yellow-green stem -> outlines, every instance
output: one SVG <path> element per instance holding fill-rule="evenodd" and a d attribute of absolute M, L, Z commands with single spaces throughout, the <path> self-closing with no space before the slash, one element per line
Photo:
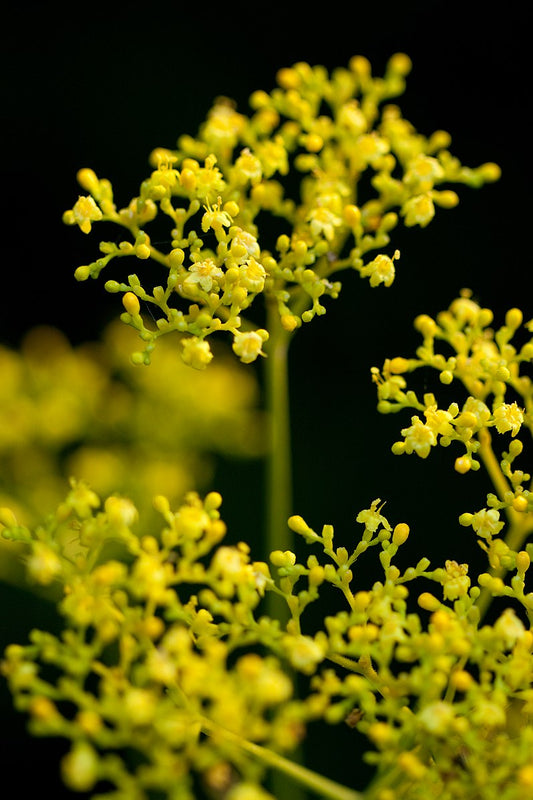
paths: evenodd
<path fill-rule="evenodd" d="M 502 471 L 499 463 L 492 448 L 492 438 L 490 432 L 486 429 L 481 429 L 479 433 L 479 439 L 480 443 L 479 454 L 487 471 L 500 500 L 503 500 L 506 493 L 511 489 Z M 507 513 L 510 524 L 515 525 L 518 518 L 518 513 L 512 508 L 508 508 Z"/>
<path fill-rule="evenodd" d="M 266 361 L 265 386 L 268 416 L 269 436 L 269 449 L 267 469 L 267 551 L 289 549 L 291 544 L 291 536 L 287 521 L 292 512 L 292 474 L 288 358 L 290 335 L 281 325 L 277 308 L 268 306 L 268 329 L 270 334 Z"/>
<path fill-rule="evenodd" d="M 284 774 L 294 782 L 289 792 L 283 797 L 276 796 L 278 800 L 289 800 L 295 797 L 295 788 L 294 783 L 307 788 L 318 796 L 332 800 L 363 800 L 363 795 L 352 789 L 329 779 L 307 768 L 295 763 L 275 752 L 247 740 L 205 718 L 201 718 L 202 728 L 205 734 L 223 738 L 227 741 L 233 743 L 253 756 L 266 765 Z"/>
<path fill-rule="evenodd" d="M 292 512 L 292 472 L 288 354 L 291 335 L 281 325 L 277 304 L 272 300 L 267 306 L 269 336 L 265 375 L 265 387 L 268 418 L 269 447 L 266 476 L 266 514 L 267 518 L 266 541 L 267 553 L 277 550 L 285 551 L 291 548 L 292 536 L 287 521 Z M 301 786 L 290 781 L 287 786 L 286 770 L 273 772 L 271 788 L 277 800 L 304 800 L 305 795 Z M 278 619 L 283 626 L 290 616 L 286 600 L 275 592 L 268 592 L 266 598 L 266 611 L 271 618 Z"/>
<path fill-rule="evenodd" d="M 480 446 L 479 454 L 487 471 L 500 500 L 503 500 L 505 493 L 511 489 L 502 471 L 492 447 L 492 439 L 488 430 L 482 429 L 479 433 Z M 510 507 L 506 509 L 509 523 L 509 528 L 504 540 L 510 549 L 519 550 L 533 526 L 533 522 L 529 520 L 530 515 L 525 515 Z M 493 598 L 488 588 L 484 586 L 476 604 L 481 618 L 485 615 Z M 507 571 L 504 567 L 500 567 L 496 569 L 491 569 L 490 573 L 495 577 L 503 578 Z"/>

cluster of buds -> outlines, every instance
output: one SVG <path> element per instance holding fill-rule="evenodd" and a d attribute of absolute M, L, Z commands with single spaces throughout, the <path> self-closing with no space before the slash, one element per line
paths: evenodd
<path fill-rule="evenodd" d="M 29 713 L 34 734 L 66 738 L 72 744 L 62 763 L 63 779 L 75 791 L 92 791 L 109 782 L 123 795 L 133 790 L 140 800 L 153 796 L 194 798 L 193 775 L 199 774 L 207 788 L 227 791 L 227 796 L 273 799 L 261 786 L 271 765 L 290 772 L 320 792 L 322 778 L 306 768 L 294 768 L 287 757 L 316 719 L 343 726 L 348 740 L 356 727 L 369 741 L 365 759 L 386 779 L 378 798 L 422 798 L 428 789 L 466 800 L 496 785 L 509 800 L 526 800 L 533 785 L 529 759 L 533 743 L 531 674 L 533 670 L 533 594 L 524 592 L 530 557 L 508 546 L 504 557 L 512 577 L 508 583 L 488 573 L 471 577 L 468 565 L 450 561 L 433 570 L 427 557 L 404 569 L 395 563 L 411 532 L 407 523 L 389 524 L 379 498 L 356 516 L 360 531 L 354 551 L 336 543 L 333 525 L 316 532 L 299 515 L 289 518 L 289 526 L 314 552 L 301 561 L 297 550 L 273 551 L 268 562 L 253 561 L 247 543 L 225 544 L 226 527 L 220 517 L 221 496 L 213 491 L 203 499 L 192 493 L 175 511 L 163 494 L 152 501 L 164 527 L 146 534 L 134 503 L 115 494 L 102 501 L 85 483 L 73 483 L 71 492 L 45 524 L 32 529 L 19 524 L 12 510 L 0 508 L 0 524 L 4 538 L 24 546 L 29 579 L 60 591 L 59 610 L 67 626 L 61 635 L 33 630 L 28 644 L 9 646 L 1 666 L 19 707 Z M 483 591 L 513 601 L 490 625 L 481 623 L 479 601 Z M 273 592 L 288 606 L 288 620 L 271 619 L 261 611 L 265 593 Z M 383 575 L 372 583 L 360 561 L 376 552 Z M 359 800 L 363 795 L 328 779 L 329 795 Z M 323 617 L 306 610 L 332 591 L 338 602 L 325 604 Z M 299 673 L 300 697 L 293 697 L 293 671 Z"/>
<path fill-rule="evenodd" d="M 401 430 L 402 439 L 392 445 L 394 454 L 415 453 L 425 459 L 436 444 L 446 447 L 453 442 L 459 442 L 465 451 L 455 459 L 455 469 L 462 474 L 480 467 L 479 455 L 483 458 L 493 429 L 499 434 L 509 434 L 513 440 L 508 453 L 504 454 L 502 468 L 514 491 L 509 501 L 527 508 L 528 493 L 522 485 L 530 477 L 511 469 L 512 462 L 522 450 L 521 440 L 516 438 L 522 429 L 532 430 L 533 384 L 525 368 L 533 360 L 533 338 L 515 346 L 512 341 L 516 334 L 532 328 L 532 323 L 523 324 L 523 313 L 516 307 L 506 313 L 504 324 L 497 330 L 492 329 L 493 312 L 472 300 L 470 291 L 466 290 L 446 310 L 438 314 L 435 320 L 424 313 L 415 319 L 415 328 L 422 334 L 423 342 L 413 358 L 397 357 L 386 359 L 381 370 L 372 368 L 372 377 L 377 386 L 379 412 L 390 413 L 410 409 L 417 411 L 412 417 L 410 426 Z M 463 386 L 466 398 L 441 408 L 434 393 L 426 392 L 421 399 L 415 390 L 408 388 L 407 375 L 423 368 L 437 371 L 441 384 L 448 386 L 455 381 Z M 443 343 L 446 354 L 438 350 L 439 343 Z"/>
<path fill-rule="evenodd" d="M 332 276 L 348 268 L 369 279 L 371 287 L 392 285 L 398 250 L 387 252 L 391 231 L 399 224 L 426 227 L 437 209 L 456 206 L 459 196 L 447 185 L 466 184 L 475 187 L 499 177 L 498 166 L 487 163 L 475 169 L 464 167 L 449 153 L 450 135 L 440 130 L 426 137 L 418 133 L 390 100 L 403 93 L 411 64 L 406 54 L 396 54 L 389 60 L 383 77 L 374 77 L 367 59 L 355 55 L 347 67 L 328 73 L 323 67 L 300 63 L 279 71 L 273 92 L 257 91 L 250 96 L 250 115 L 243 114 L 227 99 L 217 100 L 196 136 L 182 135 L 175 150 L 159 147 L 150 156 L 152 171 L 128 206 L 120 210 L 115 206 L 111 184 L 88 168 L 80 169 L 77 179 L 85 192 L 64 215 L 64 221 L 88 234 L 98 221 L 115 222 L 129 234 L 122 242 L 100 242 L 101 257 L 76 269 L 76 279 L 96 278 L 113 259 L 128 256 L 149 263 L 155 278 L 150 287 L 133 272 L 126 282 L 107 280 L 105 290 L 123 295 L 123 321 L 137 330 L 145 347 L 132 355 L 135 364 L 148 364 L 157 339 L 164 334 L 180 331 L 183 361 L 196 369 L 206 368 L 213 356 L 208 337 L 223 330 L 232 336 L 234 353 L 246 364 L 267 353 L 270 330 L 258 327 L 246 316 L 255 299 L 261 295 L 283 329 L 289 333 L 326 311 L 324 297 L 337 298 L 342 284 Z M 170 248 L 165 252 L 154 245 L 146 228 L 157 216 L 168 219 Z M 279 219 L 287 229 L 273 242 L 268 214 Z M 368 197 L 362 197 L 359 184 L 363 175 L 371 188 Z M 299 198 L 287 186 L 296 176 L 299 186 Z"/>

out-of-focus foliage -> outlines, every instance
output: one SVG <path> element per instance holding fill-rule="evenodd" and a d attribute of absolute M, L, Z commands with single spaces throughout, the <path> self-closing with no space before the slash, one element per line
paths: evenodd
<path fill-rule="evenodd" d="M 237 457 L 258 457 L 264 450 L 262 414 L 258 408 L 259 393 L 255 376 L 221 348 L 220 356 L 210 370 L 201 373 L 187 369 L 179 354 L 178 337 L 167 337 L 154 357 L 152 370 L 139 370 L 128 359 L 135 333 L 115 322 L 105 330 L 101 341 L 73 347 L 62 333 L 52 328 L 37 327 L 29 332 L 18 351 L 4 346 L 0 348 L 0 506 L 10 506 L 24 524 L 32 524 L 44 513 L 53 511 L 65 494 L 70 476 L 86 480 L 101 494 L 119 493 L 129 496 L 143 512 L 150 513 L 152 496 L 163 491 L 177 503 L 189 489 L 206 487 L 213 473 L 213 455 L 219 453 Z M 13 577 L 11 560 L 0 547 L 0 574 L 6 578 Z"/>

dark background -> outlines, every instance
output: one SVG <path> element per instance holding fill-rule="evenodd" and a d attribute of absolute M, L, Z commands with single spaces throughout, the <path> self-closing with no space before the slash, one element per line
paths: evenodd
<path fill-rule="evenodd" d="M 456 520 L 459 512 L 481 508 L 489 487 L 482 475 L 457 476 L 452 467 L 456 452 L 439 450 L 427 461 L 390 455 L 390 446 L 409 418 L 378 416 L 368 370 L 390 356 L 411 354 L 418 341 L 411 324 L 417 313 L 438 313 L 467 285 L 483 305 L 494 308 L 498 324 L 507 308 L 517 304 L 532 318 L 529 232 L 531 224 L 530 22 L 521 3 L 509 2 L 492 12 L 487 4 L 474 2 L 321 2 L 317 4 L 136 2 L 123 3 L 26 3 L 10 11 L 3 31 L 2 96 L 0 111 L 3 226 L 1 245 L 0 342 L 16 346 L 29 327 L 44 322 L 63 328 L 73 342 L 97 337 L 105 322 L 118 314 L 117 298 L 104 293 L 102 281 L 76 284 L 73 269 L 96 258 L 99 231 L 88 237 L 62 224 L 61 215 L 77 198 L 76 170 L 86 165 L 112 180 L 118 203 L 125 206 L 149 171 L 147 156 L 155 146 L 173 147 L 180 133 L 195 133 L 215 97 L 229 95 L 246 112 L 248 95 L 257 88 L 272 89 L 276 70 L 299 61 L 344 67 L 354 53 L 367 56 L 379 75 L 389 57 L 399 50 L 411 55 L 414 67 L 401 105 L 405 116 L 424 134 L 443 128 L 452 134 L 452 150 L 467 166 L 495 160 L 503 169 L 501 182 L 478 190 L 460 189 L 460 207 L 440 212 L 428 228 L 399 232 L 393 242 L 402 252 L 393 287 L 372 289 L 355 275 L 345 276 L 341 299 L 329 303 L 327 315 L 304 328 L 295 341 L 291 354 L 295 510 L 316 526 L 333 521 L 340 541 L 348 545 L 355 535 L 354 516 L 377 496 L 386 499 L 390 521 L 409 521 L 413 530 L 409 543 L 414 559 L 431 554 L 436 564 L 449 557 L 466 560 L 477 550 Z M 17 797 L 32 797 L 36 783 L 57 799 L 63 796 L 57 773 L 58 743 L 27 741 L 22 715 L 13 714 L 5 687 L 1 684 L 0 758 L 4 781 L 15 780 Z M 225 518 L 240 537 L 259 540 L 262 528 L 261 465 L 220 462 L 215 487 L 225 495 Z M 6 587 L 1 594 L 0 644 L 25 640 L 28 630 L 54 619 L 46 605 L 29 602 L 24 593 Z M 352 761 L 340 748 L 326 755 L 318 742 L 316 764 L 330 774 L 360 787 L 361 781 L 352 775 Z"/>

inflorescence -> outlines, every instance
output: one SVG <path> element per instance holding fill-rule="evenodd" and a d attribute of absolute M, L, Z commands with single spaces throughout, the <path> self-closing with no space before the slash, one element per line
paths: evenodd
<path fill-rule="evenodd" d="M 148 364 L 157 339 L 170 332 L 181 332 L 181 356 L 188 365 L 203 370 L 213 357 L 208 337 L 222 330 L 231 334 L 233 351 L 246 364 L 263 354 L 270 330 L 256 327 L 246 316 L 255 299 L 262 295 L 288 333 L 326 311 L 323 298 L 338 296 L 342 283 L 331 278 L 344 269 L 355 269 L 374 286 L 393 284 L 399 251 L 386 252 L 392 230 L 399 224 L 424 227 L 433 219 L 436 207 L 451 208 L 460 201 L 448 184 L 463 184 L 476 187 L 499 178 L 499 168 L 491 163 L 472 169 L 464 166 L 449 152 L 450 135 L 442 130 L 423 137 L 401 114 L 399 106 L 386 102 L 402 93 L 412 64 L 405 54 L 392 56 L 383 77 L 373 77 L 369 62 L 359 55 L 330 75 L 323 67 L 299 63 L 279 71 L 273 92 L 255 91 L 250 98 L 251 115 L 242 114 L 228 98 L 217 100 L 196 136 L 180 136 L 177 149 L 156 148 L 149 157 L 153 170 L 126 208 L 116 209 L 111 183 L 87 167 L 78 172 L 78 182 L 86 192 L 64 216 L 64 221 L 88 234 L 94 224 L 105 220 L 119 225 L 128 236 L 117 244 L 109 241 L 100 242 L 101 257 L 76 269 L 77 280 L 96 278 L 114 260 L 128 256 L 149 263 L 154 277 L 150 286 L 133 272 L 124 283 L 110 278 L 104 286 L 108 292 L 122 294 L 123 321 L 137 330 L 145 348 L 131 355 L 135 364 Z M 154 245 L 146 228 L 158 217 L 169 221 L 171 248 L 166 253 Z M 362 176 L 372 189 L 359 191 Z M 144 305 L 149 312 L 146 320 L 141 312 Z M 290 185 L 297 176 L 298 188 Z"/>

